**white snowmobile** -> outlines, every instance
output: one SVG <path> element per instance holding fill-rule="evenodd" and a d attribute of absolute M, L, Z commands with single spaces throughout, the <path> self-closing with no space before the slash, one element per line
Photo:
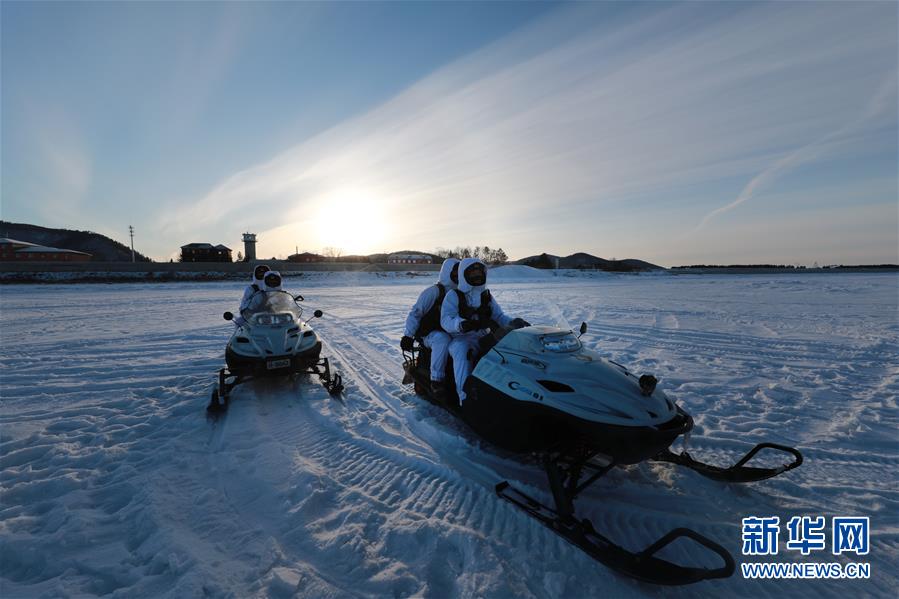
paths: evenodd
<path fill-rule="evenodd" d="M 227 367 L 219 371 L 217 387 L 213 391 L 207 410 L 212 413 L 222 412 L 227 408 L 230 391 L 237 385 L 253 378 L 277 376 L 291 376 L 299 374 L 317 374 L 330 394 L 338 394 L 343 388 L 341 376 L 331 371 L 328 359 L 319 357 L 323 346 L 310 325 L 302 320 L 301 295 L 294 296 L 283 290 L 257 292 L 250 301 L 248 307 L 241 312 L 239 324 L 227 344 L 225 354 Z M 224 320 L 235 320 L 232 312 L 224 312 Z M 322 310 L 315 310 L 313 318 L 322 317 Z"/>
<path fill-rule="evenodd" d="M 494 333 L 482 339 L 481 357 L 464 386 L 467 398 L 461 408 L 454 388 L 451 363 L 446 380 L 450 387 L 444 402 L 432 395 L 429 377 L 430 351 L 419 344 L 404 354 L 405 384 L 414 383 L 416 392 L 461 418 L 484 439 L 502 448 L 537 458 L 546 472 L 555 507 L 547 506 L 502 481 L 495 486 L 498 494 L 604 564 L 634 578 L 658 584 L 677 585 L 730 576 L 736 567 L 727 549 L 691 529 L 676 528 L 639 553 L 629 552 L 595 531 L 591 523 L 574 516 L 574 498 L 615 466 L 654 460 L 686 466 L 707 477 L 728 482 L 747 482 L 767 479 L 799 466 L 803 457 L 795 448 L 769 443 L 758 444 L 733 466 L 722 468 L 694 460 L 687 452 L 673 453 L 668 446 L 693 429 L 693 419 L 659 388 L 653 375 L 640 376 L 584 347 L 573 331 L 549 327 L 531 326 L 511 331 L 493 327 Z M 713 569 L 682 566 L 654 556 L 658 551 L 680 537 L 688 537 L 720 556 L 723 566 Z M 746 467 L 747 462 L 765 448 L 788 453 L 793 460 L 775 468 Z M 580 335 L 588 328 L 582 323 Z"/>

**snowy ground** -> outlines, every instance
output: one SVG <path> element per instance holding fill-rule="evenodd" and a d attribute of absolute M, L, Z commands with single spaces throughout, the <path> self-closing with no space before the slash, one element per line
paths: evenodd
<path fill-rule="evenodd" d="M 584 342 L 639 373 L 652 371 L 698 422 L 690 449 L 708 461 L 727 463 L 760 439 L 797 445 L 805 454 L 805 465 L 771 481 L 741 486 L 719 484 L 662 463 L 615 470 L 580 499 L 577 507 L 603 532 L 634 550 L 676 526 L 689 526 L 724 544 L 740 562 L 740 518 L 750 515 L 871 516 L 870 581 L 749 581 L 740 576 L 671 590 L 638 583 L 610 572 L 494 496 L 493 485 L 503 479 L 546 499 L 538 471 L 483 447 L 470 432 L 402 386 L 398 341 L 406 311 L 430 277 L 326 272 L 288 282 L 327 315 L 315 323 L 348 388 L 339 401 L 310 381 L 257 383 L 236 389 L 229 415 L 213 426 L 203 412 L 231 325 L 220 318 L 242 292 L 238 282 L 0 287 L 0 593 L 4 598 L 48 596 L 429 597 L 803 596 L 896 596 L 899 549 L 897 279 L 895 274 L 712 276 L 557 276 L 512 269 L 492 276 L 494 293 L 506 310 L 536 323 L 589 323 Z M 824 552 L 807 558 L 786 549 L 783 530 L 778 561 L 843 561 Z M 692 545 L 678 541 L 665 555 L 683 562 L 703 559 Z"/>

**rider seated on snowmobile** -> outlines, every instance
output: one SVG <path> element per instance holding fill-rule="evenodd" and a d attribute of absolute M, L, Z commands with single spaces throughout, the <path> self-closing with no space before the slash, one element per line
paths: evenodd
<path fill-rule="evenodd" d="M 445 373 L 450 337 L 441 327 L 441 307 L 447 292 L 456 289 L 458 281 L 458 270 L 459 260 L 455 258 L 448 258 L 442 264 L 437 283 L 422 291 L 407 317 L 400 346 L 403 351 L 411 351 L 413 347 L 413 339 L 418 338 L 423 345 L 431 350 L 430 372 L 431 390 L 435 398 L 442 400 L 446 397 Z"/>
<path fill-rule="evenodd" d="M 276 271 L 271 270 L 266 273 L 263 279 L 265 292 L 269 292 L 282 291 L 282 279 L 280 273 Z"/>
<path fill-rule="evenodd" d="M 464 383 L 473 369 L 474 361 L 481 353 L 481 339 L 489 334 L 491 329 L 499 327 L 520 328 L 531 325 L 527 321 L 506 315 L 486 287 L 487 276 L 485 264 L 479 258 L 466 258 L 459 264 L 458 288 L 444 297 L 441 313 L 441 327 L 451 335 L 449 353 L 453 360 L 456 387 L 461 405 L 465 401 Z"/>
<path fill-rule="evenodd" d="M 250 299 L 257 293 L 264 291 L 265 286 L 264 279 L 265 274 L 271 271 L 270 267 L 261 263 L 255 267 L 253 271 L 253 276 L 251 284 L 246 287 L 242 297 L 239 309 L 238 314 L 233 321 L 236 326 L 241 326 L 246 322 L 241 315 L 248 307 L 250 303 Z"/>
<path fill-rule="evenodd" d="M 245 306 L 242 309 L 242 315 L 248 312 L 254 312 L 261 309 L 265 309 L 271 300 L 271 294 L 275 292 L 283 292 L 281 275 L 276 271 L 269 270 L 263 277 L 263 286 L 259 291 L 252 294 L 248 299 Z M 241 324 L 245 323 L 243 316 Z"/>

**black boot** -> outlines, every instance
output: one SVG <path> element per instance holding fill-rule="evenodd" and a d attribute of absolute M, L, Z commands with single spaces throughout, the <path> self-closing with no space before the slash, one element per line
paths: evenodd
<path fill-rule="evenodd" d="M 433 381 L 431 384 L 431 394 L 434 402 L 445 407 L 448 410 L 458 413 L 461 411 L 457 396 L 453 393 L 451 393 L 444 381 Z"/>
<path fill-rule="evenodd" d="M 445 405 L 447 402 L 447 398 L 448 394 L 446 386 L 443 380 L 439 380 L 435 381 L 431 381 L 430 390 L 435 401 Z"/>

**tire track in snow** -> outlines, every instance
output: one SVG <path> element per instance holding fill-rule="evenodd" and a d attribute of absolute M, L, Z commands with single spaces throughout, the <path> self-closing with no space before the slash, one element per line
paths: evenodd
<path fill-rule="evenodd" d="M 327 414 L 321 414 L 311 403 L 294 418 L 266 418 L 264 427 L 246 433 L 267 436 L 279 445 L 287 446 L 303 467 L 300 472 L 315 472 L 316 491 L 304 497 L 302 492 L 294 492 L 283 524 L 263 522 L 260 527 L 274 530 L 279 538 L 316 538 L 316 545 L 300 543 L 292 555 L 315 569 L 334 568 L 332 561 L 342 564 L 363 564 L 360 572 L 346 571 L 339 578 L 364 576 L 368 589 L 386 564 L 407 560 L 403 544 L 414 541 L 422 527 L 429 528 L 428 538 L 435 538 L 461 556 L 458 575 L 467 561 L 488 558 L 521 570 L 517 575 L 524 576 L 524 564 L 515 565 L 511 557 L 516 549 L 502 542 L 502 530 L 496 528 L 504 523 L 498 501 L 492 493 L 476 484 L 458 477 L 451 469 L 401 448 L 383 444 L 380 439 L 350 434 Z M 291 472 L 290 468 L 261 465 L 257 461 L 257 470 Z M 539 527 L 528 534 L 528 541 L 541 540 L 546 534 Z M 255 510 L 239 510 L 241 518 L 253 524 Z M 478 546 L 467 549 L 463 540 L 478 539 Z M 285 455 L 282 451 L 266 450 L 265 456 Z M 250 481 L 238 481 L 226 485 L 246 487 Z M 286 494 L 274 488 L 264 494 L 277 496 Z M 326 556 L 319 561 L 312 554 L 321 550 Z M 289 486 L 302 487 L 304 483 L 291 481 Z M 316 494 L 325 496 L 324 506 Z M 254 478 L 253 486 L 260 486 L 260 481 Z M 302 536 L 287 531 L 303 531 Z M 382 588 L 388 594 L 396 589 Z M 273 480 L 262 486 L 274 486 Z M 418 583 L 429 585 L 427 580 Z"/>

